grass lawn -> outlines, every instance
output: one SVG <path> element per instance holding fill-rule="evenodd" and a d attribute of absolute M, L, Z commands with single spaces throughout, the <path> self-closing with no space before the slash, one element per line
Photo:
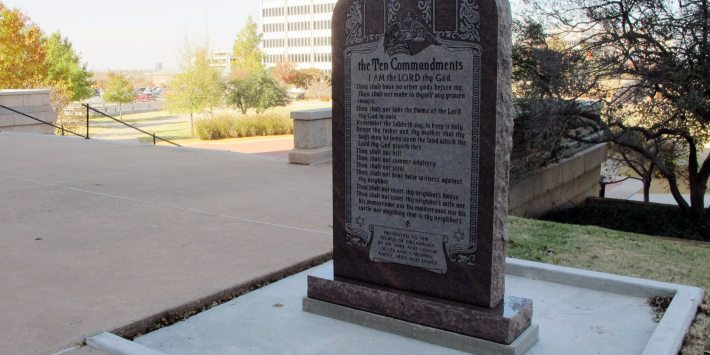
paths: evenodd
<path fill-rule="evenodd" d="M 694 354 L 702 355 L 705 344 L 710 338 L 710 297 L 707 293 L 710 288 L 710 243 L 688 242 L 615 231 L 591 226 L 570 225 L 511 217 L 509 221 L 510 237 L 508 244 L 508 253 L 510 257 L 616 274 L 696 286 L 706 290 L 705 301 L 686 340 L 683 350 L 684 355 Z"/>
<path fill-rule="evenodd" d="M 199 141 L 196 137 L 192 137 L 188 115 L 175 114 L 165 111 L 155 111 L 149 112 L 123 115 L 122 120 L 130 124 L 136 125 L 140 128 L 150 133 L 154 133 L 163 138 L 174 141 Z M 122 125 L 106 117 L 96 114 L 91 119 L 90 134 L 99 136 L 103 134 L 121 133 L 123 139 L 137 139 L 144 143 L 152 143 L 152 138 Z M 331 101 L 309 100 L 294 101 L 286 106 L 272 108 L 267 110 L 266 113 L 284 115 L 288 115 L 293 111 L 326 108 L 331 106 Z M 214 115 L 229 114 L 238 117 L 243 115 L 239 111 L 228 107 L 214 110 Z M 198 120 L 209 115 L 203 114 L 195 114 L 194 119 Z M 84 133 L 82 122 L 77 129 L 78 133 Z M 112 127 L 100 127 L 109 123 Z M 247 116 L 256 114 L 251 110 Z"/>
<path fill-rule="evenodd" d="M 191 133 L 190 124 L 182 122 L 178 122 L 176 123 L 171 123 L 156 125 L 144 130 L 151 132 L 155 132 L 157 136 L 167 140 L 174 141 L 186 139 L 190 139 Z M 142 135 L 137 138 L 140 142 L 152 144 L 152 137 L 144 135 Z M 162 141 L 158 140 L 156 141 L 159 143 Z"/>
<path fill-rule="evenodd" d="M 181 116 L 164 111 L 149 112 L 123 115 L 122 120 L 127 123 L 138 127 L 150 133 L 155 133 L 159 136 L 170 140 L 190 137 L 190 128 L 189 121 L 183 120 L 176 122 Z M 109 135 L 119 133 L 126 136 L 121 139 L 137 139 L 144 143 L 152 143 L 151 137 L 114 121 L 109 118 L 97 114 L 91 118 L 90 136 L 95 137 L 100 137 L 105 134 Z"/>
<path fill-rule="evenodd" d="M 122 120 L 130 124 L 151 122 L 154 121 L 159 121 L 164 119 L 173 118 L 180 115 L 167 112 L 168 111 L 150 111 L 152 112 L 147 112 L 131 114 L 124 114 Z M 116 123 L 116 122 L 106 117 L 99 114 L 93 114 L 91 118 L 91 123 Z M 121 119 L 118 115 L 114 115 L 115 118 Z"/>

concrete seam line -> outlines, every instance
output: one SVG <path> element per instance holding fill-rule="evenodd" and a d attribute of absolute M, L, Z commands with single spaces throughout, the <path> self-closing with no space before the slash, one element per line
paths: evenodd
<path fill-rule="evenodd" d="M 260 276 L 198 299 L 186 302 L 181 305 L 165 310 L 123 326 L 113 329 L 111 333 L 119 335 L 123 337 L 131 339 L 147 333 L 173 324 L 216 306 L 224 303 L 261 287 L 260 284 L 275 282 L 297 273 L 304 271 L 314 266 L 319 265 L 332 259 L 332 252 L 327 252 L 320 255 L 313 257 L 276 271 Z"/>
<path fill-rule="evenodd" d="M 211 216 L 225 218 L 235 220 L 242 222 L 264 225 L 292 230 L 296 230 L 304 232 L 326 235 L 331 235 L 331 232 L 325 232 L 298 227 L 285 225 L 233 216 L 224 214 L 216 213 L 195 209 L 168 205 L 151 202 L 129 197 L 81 189 L 72 187 L 59 185 L 50 183 L 46 183 L 34 180 L 0 174 L 0 177 L 52 187 L 110 198 L 123 200 L 147 205 L 155 207 L 165 208 Z"/>
<path fill-rule="evenodd" d="M 78 349 L 82 347 L 82 345 L 75 345 L 68 348 L 52 353 L 51 355 L 59 355 L 67 353 Z"/>
<path fill-rule="evenodd" d="M 128 355 L 165 355 L 162 353 L 151 349 L 143 345 L 123 338 L 107 332 L 104 332 L 91 337 L 86 338 L 87 345 L 96 349 L 109 352 L 113 354 Z"/>

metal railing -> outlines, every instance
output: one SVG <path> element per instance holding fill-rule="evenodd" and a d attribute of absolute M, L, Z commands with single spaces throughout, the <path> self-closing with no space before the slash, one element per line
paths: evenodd
<path fill-rule="evenodd" d="M 37 118 L 3 105 L 0 105 L 0 107 L 12 112 L 23 116 L 39 122 L 53 127 L 60 130 L 63 137 L 66 132 L 77 136 L 88 139 L 88 130 L 87 132 L 87 136 L 80 134 L 64 128 L 64 125 L 58 126 L 50 122 L 45 121 Z"/>
<path fill-rule="evenodd" d="M 90 139 L 89 129 L 90 131 L 90 112 L 92 111 L 115 121 L 151 137 L 154 145 L 156 145 L 158 140 L 180 147 L 181 145 L 164 138 L 158 136 L 154 133 L 150 133 L 137 127 L 123 121 L 96 109 L 86 104 L 81 104 L 86 110 L 86 118 L 85 122 L 86 128 L 86 134 L 84 135 L 75 132 L 64 128 L 64 125 L 58 126 L 52 123 L 37 118 L 4 105 L 0 105 L 0 108 L 3 108 L 11 112 L 18 114 L 36 121 L 53 127 L 60 130 L 62 136 L 64 136 L 66 132 L 86 139 Z"/>
<path fill-rule="evenodd" d="M 158 136 L 154 133 L 150 133 L 137 127 L 123 121 L 94 108 L 87 104 L 82 104 L 82 106 L 86 108 L 86 139 L 89 139 L 90 113 L 92 111 L 115 121 L 149 136 L 152 137 L 153 143 L 155 146 L 158 140 L 180 147 L 181 145 L 166 139 Z"/>

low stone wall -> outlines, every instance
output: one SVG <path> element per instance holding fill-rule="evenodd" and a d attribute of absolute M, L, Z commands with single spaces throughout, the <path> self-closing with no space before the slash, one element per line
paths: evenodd
<path fill-rule="evenodd" d="M 531 218 L 538 217 L 551 210 L 567 205 L 583 203 L 589 197 L 597 196 L 599 192 L 599 184 L 601 164 L 607 159 L 607 144 L 598 144 L 581 151 L 552 165 L 532 171 L 512 181 L 509 196 L 509 211 L 512 215 Z"/>
<path fill-rule="evenodd" d="M 52 123 L 56 122 L 57 116 L 50 103 L 50 89 L 38 89 L 36 90 L 0 90 L 0 105 L 3 105 L 41 120 Z M 0 131 L 52 134 L 55 131 L 53 127 L 36 121 L 21 115 L 14 113 L 3 108 L 0 108 Z"/>
<path fill-rule="evenodd" d="M 598 195 L 601 164 L 607 159 L 607 144 L 598 144 L 577 152 L 555 164 L 529 172 L 511 182 L 509 198 L 509 211 L 512 215 L 531 218 L 538 217 L 553 209 L 573 204 L 583 203 L 587 198 Z M 313 164 L 332 160 L 332 109 L 322 109 L 292 112 L 291 117 L 294 121 L 294 148 L 289 154 L 289 162 L 297 164 Z"/>

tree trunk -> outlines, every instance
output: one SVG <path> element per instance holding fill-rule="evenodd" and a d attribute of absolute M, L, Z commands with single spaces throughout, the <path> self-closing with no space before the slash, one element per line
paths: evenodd
<path fill-rule="evenodd" d="M 655 168 L 655 167 L 652 163 L 650 167 L 651 168 L 645 170 L 644 174 L 640 175 L 642 179 L 643 185 L 644 203 L 649 203 L 650 201 L 650 189 L 653 179 L 653 175 Z"/>
<path fill-rule="evenodd" d="M 194 125 L 193 112 L 190 112 L 190 118 L 191 132 L 191 136 L 194 137 L 195 135 L 194 129 Z"/>
<path fill-rule="evenodd" d="M 671 177 L 665 176 L 668 182 L 673 196 L 681 210 L 686 213 L 691 212 L 691 208 L 688 203 L 684 198 L 681 193 L 676 180 L 675 176 Z M 691 190 L 693 184 L 691 182 Z"/>
<path fill-rule="evenodd" d="M 120 118 L 122 121 L 122 105 L 123 104 L 119 103 L 119 112 Z"/>
<path fill-rule="evenodd" d="M 644 203 L 649 203 L 650 201 L 650 195 L 651 179 L 644 179 L 643 181 L 643 185 Z"/>
<path fill-rule="evenodd" d="M 704 199 L 710 173 L 706 170 L 707 166 L 705 166 L 706 161 L 700 166 L 698 159 L 698 148 L 695 144 L 695 140 L 689 140 L 690 148 L 689 163 L 688 167 L 689 171 L 689 176 L 688 180 L 690 192 L 690 206 L 689 211 L 691 215 L 703 219 L 705 212 Z M 700 149 L 702 152 L 702 145 Z"/>
<path fill-rule="evenodd" d="M 705 207 L 704 202 L 705 193 L 707 190 L 707 183 L 703 184 L 702 181 L 689 181 L 690 189 L 690 203 L 691 213 L 695 216 L 702 218 L 705 216 Z"/>

